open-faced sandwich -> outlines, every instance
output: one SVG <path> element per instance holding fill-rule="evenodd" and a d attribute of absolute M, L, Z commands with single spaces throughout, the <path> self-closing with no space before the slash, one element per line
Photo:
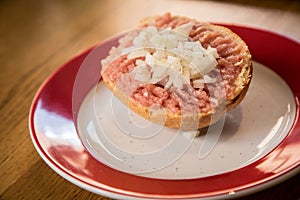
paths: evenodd
<path fill-rule="evenodd" d="M 245 42 L 236 34 L 227 28 L 179 16 L 172 16 L 167 13 L 161 16 L 148 17 L 140 22 L 139 29 L 124 35 L 119 41 L 119 46 L 113 47 L 106 59 L 102 60 L 102 76 L 103 80 L 110 90 L 124 103 L 131 109 L 143 117 L 156 123 L 162 124 L 168 127 L 186 130 L 193 130 L 209 126 L 222 118 L 225 112 L 235 108 L 243 99 L 248 89 L 252 75 L 252 65 L 250 52 Z"/>

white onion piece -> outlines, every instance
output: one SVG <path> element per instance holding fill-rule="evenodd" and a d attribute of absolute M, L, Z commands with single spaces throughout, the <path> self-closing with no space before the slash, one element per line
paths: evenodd
<path fill-rule="evenodd" d="M 168 77 L 169 74 L 168 69 L 167 67 L 160 65 L 156 65 L 153 70 L 153 68 L 152 67 L 153 72 L 151 80 L 149 80 L 150 83 L 155 84 L 159 82 L 165 78 Z"/>
<path fill-rule="evenodd" d="M 215 78 L 211 78 L 210 76 L 206 75 L 203 76 L 205 83 L 214 83 L 218 80 Z"/>
<path fill-rule="evenodd" d="M 151 78 L 151 73 L 147 68 L 147 66 L 143 65 L 142 66 L 138 66 L 133 69 L 132 72 L 134 75 L 134 79 L 142 82 L 148 82 Z"/>
<path fill-rule="evenodd" d="M 153 67 L 155 63 L 155 58 L 149 53 L 147 53 L 145 58 L 145 62 L 150 66 Z"/>
<path fill-rule="evenodd" d="M 190 79 L 197 79 L 202 78 L 202 76 L 200 72 L 201 71 L 199 71 L 193 67 L 191 67 L 190 69 L 189 67 Z"/>
<path fill-rule="evenodd" d="M 138 59 L 137 59 L 135 63 L 136 66 L 139 66 L 146 65 L 146 62 L 144 60 Z"/>
<path fill-rule="evenodd" d="M 213 55 L 215 58 L 219 58 L 220 57 L 218 53 L 216 48 L 214 48 L 209 45 L 207 49 L 206 50 L 209 55 Z"/>
<path fill-rule="evenodd" d="M 130 52 L 127 56 L 127 59 L 134 59 L 134 58 L 146 56 L 146 54 L 149 52 L 143 49 L 141 50 L 134 51 Z"/>
<path fill-rule="evenodd" d="M 195 88 L 203 88 L 204 86 L 204 82 L 205 84 L 204 79 L 196 79 L 192 81 L 194 89 Z"/>
<path fill-rule="evenodd" d="M 186 36 L 189 36 L 189 34 L 192 29 L 194 25 L 194 24 L 193 22 L 189 22 L 189 23 L 184 24 L 175 28 L 174 27 L 174 31 L 178 32 Z"/>

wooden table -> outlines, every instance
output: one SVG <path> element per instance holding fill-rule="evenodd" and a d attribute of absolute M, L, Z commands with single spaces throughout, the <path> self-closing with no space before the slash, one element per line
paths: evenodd
<path fill-rule="evenodd" d="M 28 127 L 28 113 L 33 97 L 44 80 L 61 65 L 75 54 L 119 32 L 130 29 L 135 27 L 139 19 L 149 15 L 159 14 L 168 11 L 177 14 L 188 16 L 206 21 L 236 23 L 271 30 L 300 40 L 300 3 L 296 1 L 211 1 L 166 1 L 138 0 L 86 1 L 82 0 L 72 1 L 41 1 L 35 0 L 23 1 L 0 1 L 0 58 L 1 62 L 0 85 L 0 108 L 1 112 L 0 119 L 0 199 L 107 199 L 84 190 L 72 184 L 65 180 L 48 167 L 35 150 L 30 138 Z M 240 199 L 295 199 L 300 197 L 300 179 L 298 175 L 276 186 Z"/>

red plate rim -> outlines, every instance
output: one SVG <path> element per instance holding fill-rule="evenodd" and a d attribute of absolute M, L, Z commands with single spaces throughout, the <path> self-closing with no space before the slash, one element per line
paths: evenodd
<path fill-rule="evenodd" d="M 90 191 L 103 195 L 115 198 L 123 198 L 127 197 L 134 198 L 209 198 L 226 197 L 229 193 L 231 198 L 232 197 L 250 193 L 270 186 L 286 179 L 300 171 L 300 157 L 296 150 L 300 143 L 299 99 L 300 93 L 300 84 L 298 80 L 298 72 L 297 67 L 300 54 L 300 46 L 299 42 L 279 34 L 264 30 L 236 25 L 222 24 L 230 29 L 244 39 L 248 45 L 254 60 L 259 62 L 269 67 L 283 78 L 288 84 L 294 94 L 296 105 L 296 115 L 294 123 L 287 136 L 277 147 L 268 154 L 259 160 L 242 168 L 223 174 L 202 178 L 179 180 L 167 180 L 146 178 L 124 173 L 110 168 L 98 161 L 97 168 L 101 168 L 104 179 L 99 180 L 77 174 L 66 167 L 49 155 L 49 151 L 42 146 L 37 135 L 42 133 L 37 133 L 35 121 L 35 115 L 38 103 L 41 99 L 50 85 L 59 77 L 67 74 L 70 78 L 66 79 L 73 85 L 79 67 L 86 57 L 94 48 L 90 48 L 82 53 L 75 56 L 63 65 L 45 81 L 38 91 L 34 99 L 30 110 L 29 119 L 29 127 L 32 140 L 39 154 L 52 169 L 65 178 L 75 184 Z M 72 94 L 65 98 L 60 97 L 55 101 L 69 102 L 64 111 L 68 119 L 72 119 L 74 113 L 72 113 Z M 112 45 L 113 37 L 99 45 Z M 272 166 L 273 161 L 279 162 L 277 166 Z M 53 111 L 62 112 L 57 106 Z M 72 90 L 72 88 L 67 88 L 67 90 Z M 289 159 L 279 160 L 283 158 Z"/>

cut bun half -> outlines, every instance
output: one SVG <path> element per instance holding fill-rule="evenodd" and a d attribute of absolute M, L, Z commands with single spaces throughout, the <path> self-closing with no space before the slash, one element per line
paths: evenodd
<path fill-rule="evenodd" d="M 180 16 L 171 16 L 169 12 L 160 16 L 147 17 L 141 21 L 138 32 L 128 34 L 121 38 L 119 46 L 112 48 L 108 57 L 102 61 L 102 79 L 114 95 L 118 98 L 132 110 L 144 118 L 167 127 L 185 130 L 194 130 L 212 125 L 221 119 L 225 113 L 237 107 L 246 95 L 252 76 L 252 66 L 251 55 L 246 44 L 241 38 L 226 27 L 206 23 Z M 186 34 L 186 38 L 181 37 Z"/>

